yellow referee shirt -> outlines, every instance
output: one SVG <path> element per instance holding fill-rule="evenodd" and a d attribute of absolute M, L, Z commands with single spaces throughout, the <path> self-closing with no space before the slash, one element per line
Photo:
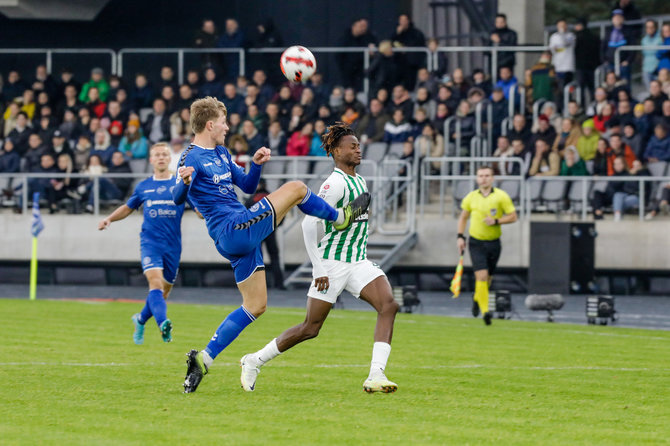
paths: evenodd
<path fill-rule="evenodd" d="M 487 215 L 494 219 L 500 218 L 505 214 L 510 214 L 514 212 L 515 208 L 511 199 L 506 192 L 498 188 L 492 188 L 491 192 L 485 197 L 478 188 L 470 193 L 462 200 L 461 208 L 470 213 L 470 220 L 469 235 L 479 240 L 495 240 L 501 237 L 501 229 L 500 225 L 488 226 L 484 221 Z"/>

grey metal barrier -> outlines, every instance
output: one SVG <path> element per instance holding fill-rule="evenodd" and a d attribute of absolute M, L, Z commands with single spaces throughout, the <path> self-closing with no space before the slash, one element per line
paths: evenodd
<path fill-rule="evenodd" d="M 484 164 L 497 164 L 501 162 L 518 164 L 522 173 L 523 169 L 523 161 L 517 158 L 485 157 L 426 157 L 421 160 L 420 189 L 420 217 L 424 216 L 426 202 L 429 194 L 431 182 L 439 182 L 439 192 L 440 214 L 441 219 L 445 215 L 446 193 L 447 183 L 451 182 L 455 198 L 459 198 L 456 190 L 459 182 L 467 181 L 467 191 L 474 190 L 476 185 L 476 166 Z M 527 207 L 526 192 L 524 185 L 525 178 L 523 174 L 517 175 L 503 175 L 495 177 L 496 181 L 510 181 L 519 184 L 519 194 L 518 201 L 521 206 L 519 213 L 521 217 L 528 216 L 529 212 Z M 463 163 L 469 165 L 469 174 L 451 174 L 448 172 L 457 170 L 448 166 L 452 163 Z M 441 163 L 440 173 L 431 173 L 431 163 Z"/>
<path fill-rule="evenodd" d="M 621 51 L 629 51 L 640 52 L 644 50 L 656 50 L 654 51 L 662 50 L 666 50 L 670 51 L 670 45 L 656 45 L 652 46 L 630 45 L 626 45 L 620 47 L 615 50 L 614 57 L 615 58 L 614 69 L 615 73 L 619 76 L 621 72 Z"/>
<path fill-rule="evenodd" d="M 368 98 L 370 91 L 370 84 L 368 70 L 370 66 L 370 61 L 371 53 L 378 51 L 378 47 L 310 47 L 309 50 L 313 53 L 361 53 L 364 58 L 364 65 L 365 75 L 363 81 L 363 91 Z M 426 65 L 428 70 L 432 72 L 433 62 L 430 52 L 427 47 L 394 47 L 393 52 L 410 53 L 422 53 L 426 54 Z M 247 50 L 250 53 L 282 53 L 286 48 L 255 48 Z"/>
<path fill-rule="evenodd" d="M 575 100 L 581 107 L 582 99 L 582 89 L 578 82 L 573 81 L 567 84 L 566 84 L 563 90 L 563 112 L 564 116 L 568 116 L 568 104 L 569 104 L 572 92 L 574 91 Z"/>
<path fill-rule="evenodd" d="M 657 22 L 658 28 L 660 30 L 664 22 L 670 20 L 670 15 L 654 15 L 636 20 L 629 20 L 625 21 L 625 25 L 642 25 L 646 23 L 646 21 L 651 20 Z M 594 29 L 598 29 L 600 38 L 602 40 L 606 38 L 606 29 L 612 26 L 611 20 L 603 20 L 601 21 L 595 21 L 587 23 L 587 28 Z M 557 30 L 555 24 L 550 26 L 546 26 L 544 30 L 544 42 L 548 45 L 550 35 Z M 574 29 L 574 25 L 569 25 L 569 29 Z"/>
<path fill-rule="evenodd" d="M 491 53 L 491 58 L 490 77 L 494 86 L 497 81 L 497 68 L 498 52 L 512 52 L 516 53 L 525 52 L 543 52 L 549 50 L 549 46 L 474 46 L 472 47 L 438 47 L 433 57 L 433 65 L 437 67 L 437 54 L 441 52 L 449 54 L 452 53 Z"/>
<path fill-rule="evenodd" d="M 651 188 L 650 191 L 654 191 L 654 183 L 670 183 L 670 176 L 587 176 L 577 177 L 555 176 L 536 176 L 528 178 L 525 184 L 526 193 L 525 196 L 528 201 L 525 208 L 532 210 L 532 193 L 533 183 L 542 182 L 559 181 L 565 184 L 573 184 L 580 183 L 580 189 L 579 189 L 581 201 L 581 218 L 586 219 L 588 215 L 589 201 L 592 190 L 591 183 L 595 189 L 595 183 L 608 183 L 613 181 L 630 182 L 638 182 L 638 217 L 640 221 L 644 220 L 646 204 L 645 199 L 645 191 L 647 187 Z M 649 198 L 653 201 L 653 196 Z"/>
<path fill-rule="evenodd" d="M 45 65 L 48 74 L 52 74 L 53 68 L 53 56 L 56 54 L 73 54 L 80 55 L 105 54 L 110 56 L 110 68 L 109 72 L 112 74 L 117 74 L 117 56 L 116 52 L 110 49 L 90 49 L 86 48 L 76 49 L 50 49 L 22 48 L 20 49 L 4 48 L 0 50 L 0 54 L 12 54 L 16 55 L 37 54 L 45 54 Z"/>
<path fill-rule="evenodd" d="M 118 59 L 117 74 L 123 77 L 124 69 L 124 56 L 131 54 L 175 54 L 177 57 L 177 68 L 178 84 L 184 84 L 184 74 L 185 70 L 184 63 L 184 54 L 237 54 L 239 59 L 239 76 L 245 76 L 245 51 L 241 48 L 230 48 L 226 49 L 222 48 L 123 48 L 118 53 Z"/>

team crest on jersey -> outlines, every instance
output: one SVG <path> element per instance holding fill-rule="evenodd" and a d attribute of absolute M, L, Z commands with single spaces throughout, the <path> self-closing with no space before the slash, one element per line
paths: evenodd
<path fill-rule="evenodd" d="M 259 204 L 257 203 L 255 204 L 248 209 L 252 212 L 256 212 L 259 208 Z"/>
<path fill-rule="evenodd" d="M 497 213 L 497 209 L 493 209 L 489 210 L 491 211 L 491 216 L 495 216 Z"/>
<path fill-rule="evenodd" d="M 148 266 L 152 264 L 151 257 L 147 256 L 143 258 L 142 262 L 144 266 Z"/>
<path fill-rule="evenodd" d="M 330 185 L 329 184 L 325 184 L 323 187 L 324 190 L 326 190 L 330 188 Z"/>
<path fill-rule="evenodd" d="M 217 184 L 220 182 L 220 176 L 217 174 L 213 175 L 213 179 L 212 177 L 214 183 Z"/>
<path fill-rule="evenodd" d="M 222 165 L 222 163 L 220 159 L 216 158 L 215 157 L 214 162 L 218 167 L 221 167 Z"/>
<path fill-rule="evenodd" d="M 219 191 L 219 192 L 225 195 L 228 192 L 226 187 L 222 185 L 218 187 Z"/>
<path fill-rule="evenodd" d="M 175 186 L 171 186 L 169 189 L 169 192 L 172 194 L 174 190 Z"/>
<path fill-rule="evenodd" d="M 160 194 L 164 193 L 167 189 L 165 186 L 161 186 L 156 189 L 156 191 L 159 195 Z"/>
<path fill-rule="evenodd" d="M 157 216 L 157 211 L 155 209 L 151 209 L 149 212 L 149 216 L 152 218 L 158 217 Z"/>

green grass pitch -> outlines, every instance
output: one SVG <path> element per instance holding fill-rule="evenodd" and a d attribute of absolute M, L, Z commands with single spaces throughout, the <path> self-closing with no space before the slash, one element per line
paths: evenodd
<path fill-rule="evenodd" d="M 366 394 L 361 388 L 369 369 L 375 313 L 333 310 L 320 336 L 280 356 L 262 370 L 254 393 L 245 393 L 240 389 L 238 359 L 245 353 L 257 350 L 283 330 L 303 320 L 302 309 L 271 308 L 221 354 L 195 394 L 182 394 L 186 353 L 191 348 L 202 348 L 231 307 L 170 304 L 169 314 L 175 326 L 173 343 L 164 345 L 153 320 L 147 327 L 144 346 L 133 345 L 130 317 L 141 304 L 110 302 L 21 301 L 4 299 L 0 301 L 0 380 L 0 444 L 109 445 L 136 444 L 366 444 L 532 444 L 667 444 L 670 438 L 670 332 L 497 320 L 488 328 L 480 320 L 418 315 L 398 314 L 387 376 L 400 385 L 396 394 Z"/>

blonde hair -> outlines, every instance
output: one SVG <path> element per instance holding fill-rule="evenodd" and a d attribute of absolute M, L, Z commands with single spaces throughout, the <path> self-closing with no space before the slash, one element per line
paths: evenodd
<path fill-rule="evenodd" d="M 225 118 L 227 115 L 227 110 L 225 105 L 220 101 L 213 97 L 207 96 L 207 97 L 194 101 L 191 106 L 190 111 L 190 124 L 193 132 L 197 134 L 203 132 L 205 129 L 207 122 L 218 119 L 222 113 Z"/>
<path fill-rule="evenodd" d="M 154 149 L 160 148 L 164 148 L 168 149 L 169 152 L 171 152 L 171 149 L 169 144 L 165 142 L 159 142 L 152 145 L 149 150 L 150 157 Z"/>

